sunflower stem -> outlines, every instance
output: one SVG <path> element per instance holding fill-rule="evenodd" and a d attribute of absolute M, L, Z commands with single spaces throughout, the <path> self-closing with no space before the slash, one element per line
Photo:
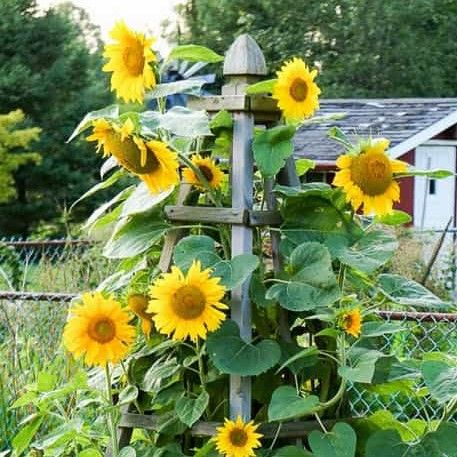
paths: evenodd
<path fill-rule="evenodd" d="M 111 379 L 111 375 L 108 363 L 106 363 L 105 367 L 105 371 L 106 391 L 108 408 L 107 417 L 107 421 L 110 434 L 111 441 L 112 453 L 113 457 L 118 457 L 119 455 L 118 443 L 116 423 L 115 419 L 113 399 Z"/>

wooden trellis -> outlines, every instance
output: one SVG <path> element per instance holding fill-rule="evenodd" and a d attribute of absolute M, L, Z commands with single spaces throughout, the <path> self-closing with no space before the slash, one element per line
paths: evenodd
<path fill-rule="evenodd" d="M 278 121 L 280 116 L 276 103 L 271 97 L 260 95 L 245 95 L 246 86 L 261 80 L 267 73 L 264 55 L 253 38 L 246 34 L 238 37 L 228 50 L 224 63 L 224 75 L 226 82 L 220 95 L 191 100 L 189 104 L 195 109 L 205 109 L 209 114 L 224 110 L 231 112 L 233 119 L 233 147 L 231 159 L 230 173 L 232 194 L 232 208 L 222 208 L 190 206 L 186 205 L 186 199 L 189 194 L 189 186 L 185 184 L 181 185 L 177 206 L 166 206 L 165 213 L 171 222 L 195 222 L 224 224 L 231 225 L 232 257 L 242 254 L 251 254 L 253 249 L 253 227 L 280 225 L 281 219 L 276 209 L 276 201 L 272 190 L 275 183 L 273 179 L 265 181 L 265 191 L 268 210 L 257 211 L 253 210 L 253 185 L 254 163 L 251 145 L 253 135 L 254 125 L 269 126 Z M 250 278 L 243 285 L 231 291 L 231 318 L 239 325 L 241 337 L 248 343 L 251 339 L 252 330 L 249 291 Z M 251 377 L 230 375 L 230 417 L 241 415 L 246 421 L 251 415 Z M 119 448 L 128 445 L 134 428 L 155 430 L 157 426 L 157 417 L 153 415 L 143 415 L 134 413 L 131 408 L 124 411 L 121 417 Z M 169 232 L 166 238 L 159 265 L 162 272 L 168 271 L 171 265 L 174 246 L 186 234 L 181 228 Z M 281 436 L 285 438 L 301 437 L 316 425 L 312 423 L 295 422 L 282 425 Z M 300 183 L 294 167 L 293 159 L 289 159 L 277 177 L 277 182 L 284 185 L 296 186 Z M 191 429 L 191 435 L 201 437 L 214 435 L 218 423 L 199 421 Z M 273 268 L 277 271 L 282 267 L 279 252 L 279 235 L 277 231 L 271 231 Z M 284 309 L 280 324 L 281 337 L 289 341 L 286 311 Z M 262 433 L 267 437 L 273 437 L 277 430 L 277 425 L 267 425 L 262 428 Z"/>

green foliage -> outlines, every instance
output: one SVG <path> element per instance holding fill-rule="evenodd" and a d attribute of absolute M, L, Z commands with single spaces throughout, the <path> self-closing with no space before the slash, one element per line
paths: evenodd
<path fill-rule="evenodd" d="M 280 386 L 273 392 L 270 404 L 268 408 L 268 417 L 270 421 L 284 421 L 312 414 L 317 408 L 319 404 L 319 398 L 313 395 L 304 397 L 298 394 L 294 388 L 290 386 Z"/>
<path fill-rule="evenodd" d="M 180 43 L 198 42 L 215 48 L 216 52 L 223 53 L 239 33 L 249 33 L 257 40 L 265 54 L 271 73 L 279 69 L 283 61 L 303 54 L 310 65 L 320 64 L 323 73 L 319 75 L 319 84 L 326 97 L 440 97 L 457 95 L 452 74 L 457 65 L 457 44 L 450 38 L 457 25 L 457 4 L 451 0 L 421 0 L 413 2 L 373 0 L 368 4 L 355 0 L 322 2 L 317 0 L 309 1 L 286 0 L 279 2 L 272 0 L 258 0 L 251 2 L 240 0 L 188 0 L 178 7 L 180 18 L 179 27 L 168 28 L 168 35 Z"/>
<path fill-rule="evenodd" d="M 16 190 L 14 186 L 14 174 L 21 166 L 30 162 L 37 163 L 40 161 L 40 155 L 29 151 L 31 143 L 37 141 L 41 130 L 38 128 L 26 128 L 20 129 L 19 126 L 24 123 L 24 113 L 20 110 L 16 110 L 4 115 L 0 115 L 0 203 L 4 203 L 16 196 Z"/>
<path fill-rule="evenodd" d="M 95 182 L 100 159 L 94 152 L 92 147 L 83 141 L 64 146 L 64 141 L 84 114 L 97 106 L 103 106 L 109 103 L 110 97 L 105 77 L 101 71 L 100 39 L 98 30 L 89 22 L 87 14 L 82 10 L 67 3 L 40 13 L 35 0 L 5 0 L 0 3 L 0 31 L 3 38 L 0 53 L 0 105 L 3 113 L 20 108 L 24 112 L 27 122 L 24 129 L 37 124 L 42 130 L 39 140 L 34 145 L 34 149 L 40 151 L 42 159 L 39 165 L 24 164 L 14 172 L 14 198 L 0 206 L 0 233 L 27 236 L 40 225 L 55 223 L 54 234 L 66 232 L 65 221 L 60 221 L 60 215 L 83 193 Z M 98 202 L 93 201 L 80 206 L 72 215 L 74 221 L 82 220 Z"/>

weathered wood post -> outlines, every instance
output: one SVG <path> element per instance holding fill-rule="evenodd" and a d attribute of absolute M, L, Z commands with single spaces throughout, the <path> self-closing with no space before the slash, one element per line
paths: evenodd
<path fill-rule="evenodd" d="M 244 110 L 233 111 L 233 147 L 231 161 L 232 209 L 251 211 L 253 204 L 253 157 L 251 145 L 254 125 L 254 113 Z M 263 54 L 256 42 L 247 34 L 238 37 L 229 49 L 226 55 L 223 71 L 227 81 L 222 90 L 222 96 L 243 98 L 242 107 L 246 107 L 247 98 L 245 94 L 245 88 L 250 84 L 257 81 L 267 73 Z M 239 325 L 241 337 L 247 341 L 251 339 L 252 328 L 251 321 L 251 306 L 249 298 L 249 288 L 250 278 L 244 284 L 232 291 L 231 316 Z M 232 418 L 240 415 L 245 419 L 250 419 L 251 411 L 251 378 L 231 375 L 230 380 L 230 414 Z M 232 257 L 245 253 L 252 253 L 253 233 L 252 228 L 244 225 L 232 225 Z"/>

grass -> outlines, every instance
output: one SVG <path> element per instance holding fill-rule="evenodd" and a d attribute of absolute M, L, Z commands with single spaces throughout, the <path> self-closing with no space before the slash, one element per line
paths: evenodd
<path fill-rule="evenodd" d="M 72 370 L 61 346 L 61 336 L 67 313 L 68 303 L 45 301 L 17 301 L 0 300 L 0 452 L 11 448 L 11 442 L 18 430 L 21 419 L 30 412 L 24 409 L 14 410 L 10 409 L 11 404 L 25 391 L 25 386 L 37 382 L 38 374 L 45 371 L 53 373 L 57 378 L 59 384 L 68 381 Z M 9 251 L 5 261 L 5 251 L 0 251 L 0 265 L 4 274 L 0 274 L 0 290 L 14 290 L 42 292 L 74 293 L 93 289 L 112 272 L 113 266 L 101 256 L 99 247 L 73 247 L 53 248 L 13 252 Z"/>

